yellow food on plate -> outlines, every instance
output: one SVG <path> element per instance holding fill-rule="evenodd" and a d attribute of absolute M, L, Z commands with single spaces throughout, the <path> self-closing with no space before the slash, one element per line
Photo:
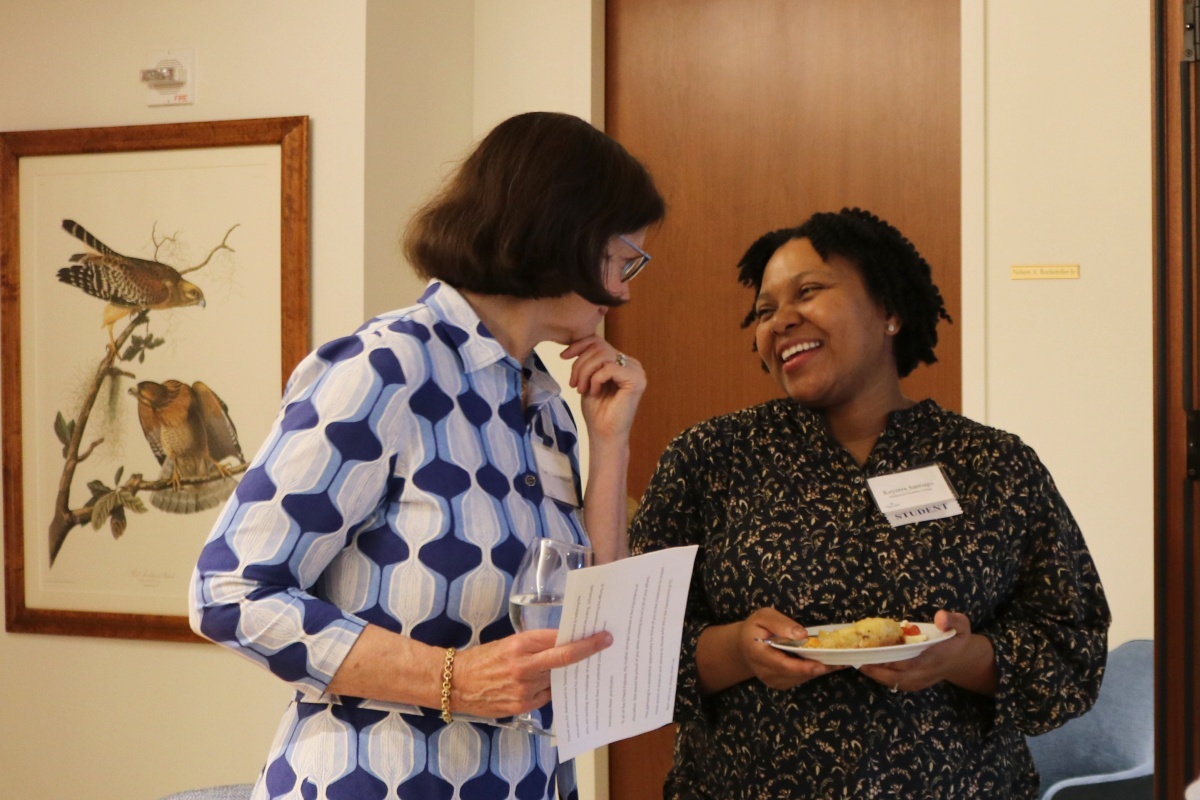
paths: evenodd
<path fill-rule="evenodd" d="M 863 619 L 847 626 L 820 632 L 815 636 L 810 636 L 802 645 L 807 648 L 852 649 L 871 648 L 898 645 L 906 642 L 905 630 L 900 621 L 887 618 L 872 617 Z"/>

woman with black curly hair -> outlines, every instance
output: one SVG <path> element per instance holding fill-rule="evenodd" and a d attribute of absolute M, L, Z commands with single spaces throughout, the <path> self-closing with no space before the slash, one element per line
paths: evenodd
<path fill-rule="evenodd" d="M 939 320 L 949 320 L 928 264 L 898 230 L 864 210 L 818 213 L 798 227 L 769 232 L 752 244 L 739 264 L 741 282 L 756 292 L 744 325 L 755 330 L 755 350 L 788 397 L 703 422 L 680 435 L 664 453 L 632 526 L 634 551 L 699 544 L 681 655 L 674 764 L 665 789 L 666 798 L 1036 798 L 1038 779 L 1023 739 L 1085 712 L 1096 699 L 1105 662 L 1109 612 L 1099 578 L 1076 523 L 1036 454 L 1016 437 L 904 394 L 899 380 L 922 363 L 933 363 Z M 846 669 L 795 656 L 767 644 L 773 638 L 804 638 L 807 626 L 852 622 L 869 616 L 931 622 L 950 635 L 913 658 Z M 896 482 L 927 487 L 904 511 L 891 511 L 886 487 Z"/>

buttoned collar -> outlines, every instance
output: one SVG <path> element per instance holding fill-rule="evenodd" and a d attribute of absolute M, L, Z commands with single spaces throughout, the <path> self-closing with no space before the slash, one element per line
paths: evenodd
<path fill-rule="evenodd" d="M 549 373 L 536 351 L 532 352 L 524 365 L 519 364 L 492 335 L 463 295 L 450 285 L 436 279 L 430 281 L 419 301 L 430 308 L 439 321 L 435 328 L 435 333 L 458 352 L 465 372 L 470 373 L 501 363 L 507 368 L 517 371 L 528 380 L 530 404 L 536 405 L 561 392 L 557 382 Z"/>

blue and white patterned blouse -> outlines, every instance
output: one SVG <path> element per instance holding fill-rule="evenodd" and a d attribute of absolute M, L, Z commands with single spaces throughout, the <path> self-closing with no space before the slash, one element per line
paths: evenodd
<path fill-rule="evenodd" d="M 297 366 L 272 431 L 229 501 L 201 554 L 192 587 L 192 628 L 250 659 L 297 687 L 297 694 L 284 716 L 253 798 L 553 798 L 556 773 L 563 798 L 575 794 L 572 765 L 559 766 L 550 740 L 459 715 L 447 726 L 433 709 L 330 695 L 326 687 L 368 622 L 437 647 L 467 648 L 513 634 L 507 611 L 511 581 L 528 543 L 538 536 L 586 543 L 579 509 L 544 495 L 533 452 L 535 439 L 569 456 L 579 494 L 577 430 L 557 384 L 534 353 L 524 366 L 529 388 L 528 408 L 522 406 L 522 368 L 488 332 L 461 294 L 434 280 L 417 305 L 371 320 L 353 335 L 325 344 Z"/>

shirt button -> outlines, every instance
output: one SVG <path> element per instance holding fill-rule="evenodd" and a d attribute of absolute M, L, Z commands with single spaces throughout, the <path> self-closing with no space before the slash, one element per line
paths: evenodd
<path fill-rule="evenodd" d="M 524 479 L 525 484 L 529 487 L 534 487 L 537 482 L 537 477 L 531 474 L 527 474 Z"/>

